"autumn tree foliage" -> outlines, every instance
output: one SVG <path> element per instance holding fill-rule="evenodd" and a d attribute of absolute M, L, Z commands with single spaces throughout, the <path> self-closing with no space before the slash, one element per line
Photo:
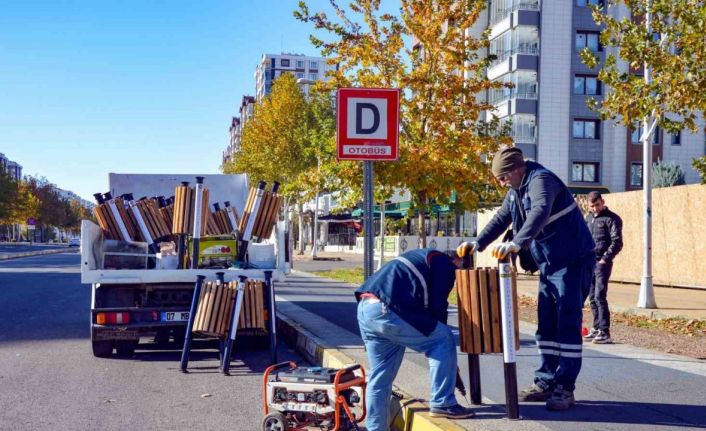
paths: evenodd
<path fill-rule="evenodd" d="M 375 163 L 375 182 L 391 191 L 393 186 L 408 189 L 419 215 L 420 235 L 425 242 L 424 218 L 431 205 L 448 203 L 454 190 L 459 205 L 470 210 L 477 208 L 480 202 L 497 192 L 484 156 L 496 150 L 499 144 L 511 142 L 500 134 L 498 121 L 484 121 L 481 114 L 493 108 L 478 97 L 488 90 L 503 85 L 489 81 L 484 73 L 490 61 L 484 54 L 488 45 L 487 32 L 479 37 L 470 36 L 467 30 L 476 25 L 487 2 L 483 0 L 458 1 L 454 0 L 401 0 L 399 14 L 383 13 L 379 0 L 352 0 L 347 8 L 331 0 L 334 16 L 330 17 L 323 11 L 312 12 L 304 1 L 300 1 L 295 17 L 312 25 L 316 31 L 326 33 L 322 38 L 314 34 L 309 38 L 331 65 L 338 65 L 323 88 L 329 92 L 341 87 L 401 88 L 400 143 L 400 159 L 396 162 Z M 362 163 L 346 162 L 335 168 L 346 188 L 355 192 L 360 190 L 362 180 Z"/>
<path fill-rule="evenodd" d="M 600 113 L 603 119 L 612 119 L 631 127 L 634 122 L 649 119 L 661 128 L 674 133 L 684 128 L 693 132 L 697 131 L 697 120 L 706 107 L 706 69 L 705 65 L 706 57 L 706 0 L 609 0 L 604 8 L 593 7 L 593 17 L 596 22 L 604 26 L 600 39 L 601 43 L 609 52 L 597 77 L 609 88 L 600 101 L 596 100 L 591 101 L 591 106 Z M 585 50 L 581 54 L 583 60 L 590 67 L 597 67 L 599 60 L 595 53 Z M 643 75 L 646 68 L 649 74 L 649 81 L 645 80 Z"/>
<path fill-rule="evenodd" d="M 280 193 L 291 199 L 298 199 L 302 193 L 306 192 L 305 184 L 299 181 L 304 173 L 309 172 L 317 166 L 316 151 L 312 147 L 312 129 L 317 120 L 292 74 L 282 74 L 273 84 L 272 92 L 259 104 L 255 106 L 253 117 L 244 124 L 241 140 L 241 151 L 235 156 L 234 160 L 223 167 L 224 173 L 245 173 L 255 180 L 261 180 L 271 183 L 276 181 L 281 183 Z"/>

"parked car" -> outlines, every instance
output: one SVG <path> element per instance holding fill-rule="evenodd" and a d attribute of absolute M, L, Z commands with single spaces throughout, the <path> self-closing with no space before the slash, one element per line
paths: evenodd
<path fill-rule="evenodd" d="M 80 238 L 71 238 L 70 240 L 69 238 L 68 245 L 70 247 L 79 247 L 80 245 Z"/>

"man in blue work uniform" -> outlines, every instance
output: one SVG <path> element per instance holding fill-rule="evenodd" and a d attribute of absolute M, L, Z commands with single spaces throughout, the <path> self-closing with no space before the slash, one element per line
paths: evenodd
<path fill-rule="evenodd" d="M 388 416 L 392 384 L 400 367 L 407 347 L 424 354 L 428 358 L 431 380 L 430 416 L 456 419 L 473 417 L 474 413 L 469 409 L 458 405 L 454 392 L 457 365 L 455 338 L 447 324 L 447 298 L 454 285 L 456 264 L 444 253 L 431 249 L 419 249 L 404 253 L 388 263 L 368 279 L 355 293 L 359 302 L 357 316 L 362 338 L 365 344 L 370 364 L 370 371 L 366 393 L 367 411 L 366 424 L 368 431 L 387 431 L 390 427 Z"/>
<path fill-rule="evenodd" d="M 532 256 L 520 261 L 533 263 L 539 271 L 538 320 L 536 339 L 541 359 L 540 367 L 536 370 L 534 384 L 520 393 L 520 401 L 545 401 L 549 410 L 566 410 L 575 403 L 573 392 L 581 366 L 582 344 L 582 307 L 590 288 L 592 275 L 595 264 L 594 242 L 573 197 L 561 179 L 538 163 L 524 160 L 520 149 L 512 147 L 498 151 L 492 161 L 492 172 L 501 185 L 509 189 L 500 209 L 481 233 L 475 242 L 459 247 L 459 254 L 483 250 L 511 225 L 514 239 L 496 246 L 493 251 L 493 257 L 503 258 L 508 254 L 528 250 Z"/>

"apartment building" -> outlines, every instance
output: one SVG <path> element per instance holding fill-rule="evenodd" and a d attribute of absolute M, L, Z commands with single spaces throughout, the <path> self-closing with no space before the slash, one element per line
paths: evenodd
<path fill-rule="evenodd" d="M 608 189 L 613 192 L 640 189 L 642 185 L 642 147 L 639 141 L 640 128 L 625 128 L 610 121 L 601 121 L 598 115 L 586 106 L 587 98 L 600 98 L 605 90 L 597 77 L 598 69 L 590 69 L 582 63 L 578 53 L 585 48 L 594 51 L 603 62 L 609 52 L 599 41 L 600 27 L 594 22 L 589 5 L 600 4 L 602 0 L 490 0 L 488 9 L 482 18 L 488 24 L 469 30 L 476 35 L 489 26 L 491 37 L 489 52 L 497 57 L 487 71 L 490 80 L 514 83 L 514 88 L 491 91 L 487 95 L 501 121 L 510 123 L 515 143 L 528 157 L 536 160 L 559 175 L 568 185 L 577 188 Z M 685 173 L 687 183 L 699 182 L 698 174 L 691 166 L 691 160 L 704 154 L 704 132 L 701 126 L 698 133 L 693 134 L 685 130 L 673 136 L 658 129 L 653 140 L 653 162 L 659 159 L 677 163 Z M 609 8 L 609 12 L 620 18 L 631 16 L 624 6 Z"/>
<path fill-rule="evenodd" d="M 0 170 L 4 172 L 12 178 L 18 181 L 22 179 L 22 166 L 16 162 L 10 160 L 2 153 L 0 153 Z"/>
<path fill-rule="evenodd" d="M 231 124 L 229 128 L 229 144 L 223 153 L 222 158 L 222 164 L 224 165 L 232 160 L 235 154 L 239 152 L 241 148 L 242 130 L 243 126 L 253 115 L 255 101 L 254 96 L 243 96 L 238 111 L 240 116 L 236 117 L 232 117 Z"/>
<path fill-rule="evenodd" d="M 326 72 L 330 70 L 335 70 L 335 66 L 327 65 L 324 57 L 313 57 L 300 54 L 283 53 L 281 54 L 264 54 L 261 59 L 255 71 L 256 89 L 255 97 L 258 104 L 262 101 L 264 97 L 270 93 L 275 79 L 284 73 L 291 73 L 298 79 L 309 81 L 320 81 L 326 79 Z M 310 84 L 304 82 L 301 87 L 304 92 L 308 95 Z"/>

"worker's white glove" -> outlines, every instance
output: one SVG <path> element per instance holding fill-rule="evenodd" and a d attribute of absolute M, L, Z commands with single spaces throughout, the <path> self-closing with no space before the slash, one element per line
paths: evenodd
<path fill-rule="evenodd" d="M 509 253 L 515 253 L 521 250 L 519 246 L 513 242 L 503 242 L 493 247 L 491 254 L 494 258 L 501 259 L 505 258 Z"/>
<path fill-rule="evenodd" d="M 456 252 L 458 256 L 462 258 L 469 254 L 473 254 L 479 247 L 478 242 L 476 241 L 466 242 L 464 241 L 457 247 Z"/>

